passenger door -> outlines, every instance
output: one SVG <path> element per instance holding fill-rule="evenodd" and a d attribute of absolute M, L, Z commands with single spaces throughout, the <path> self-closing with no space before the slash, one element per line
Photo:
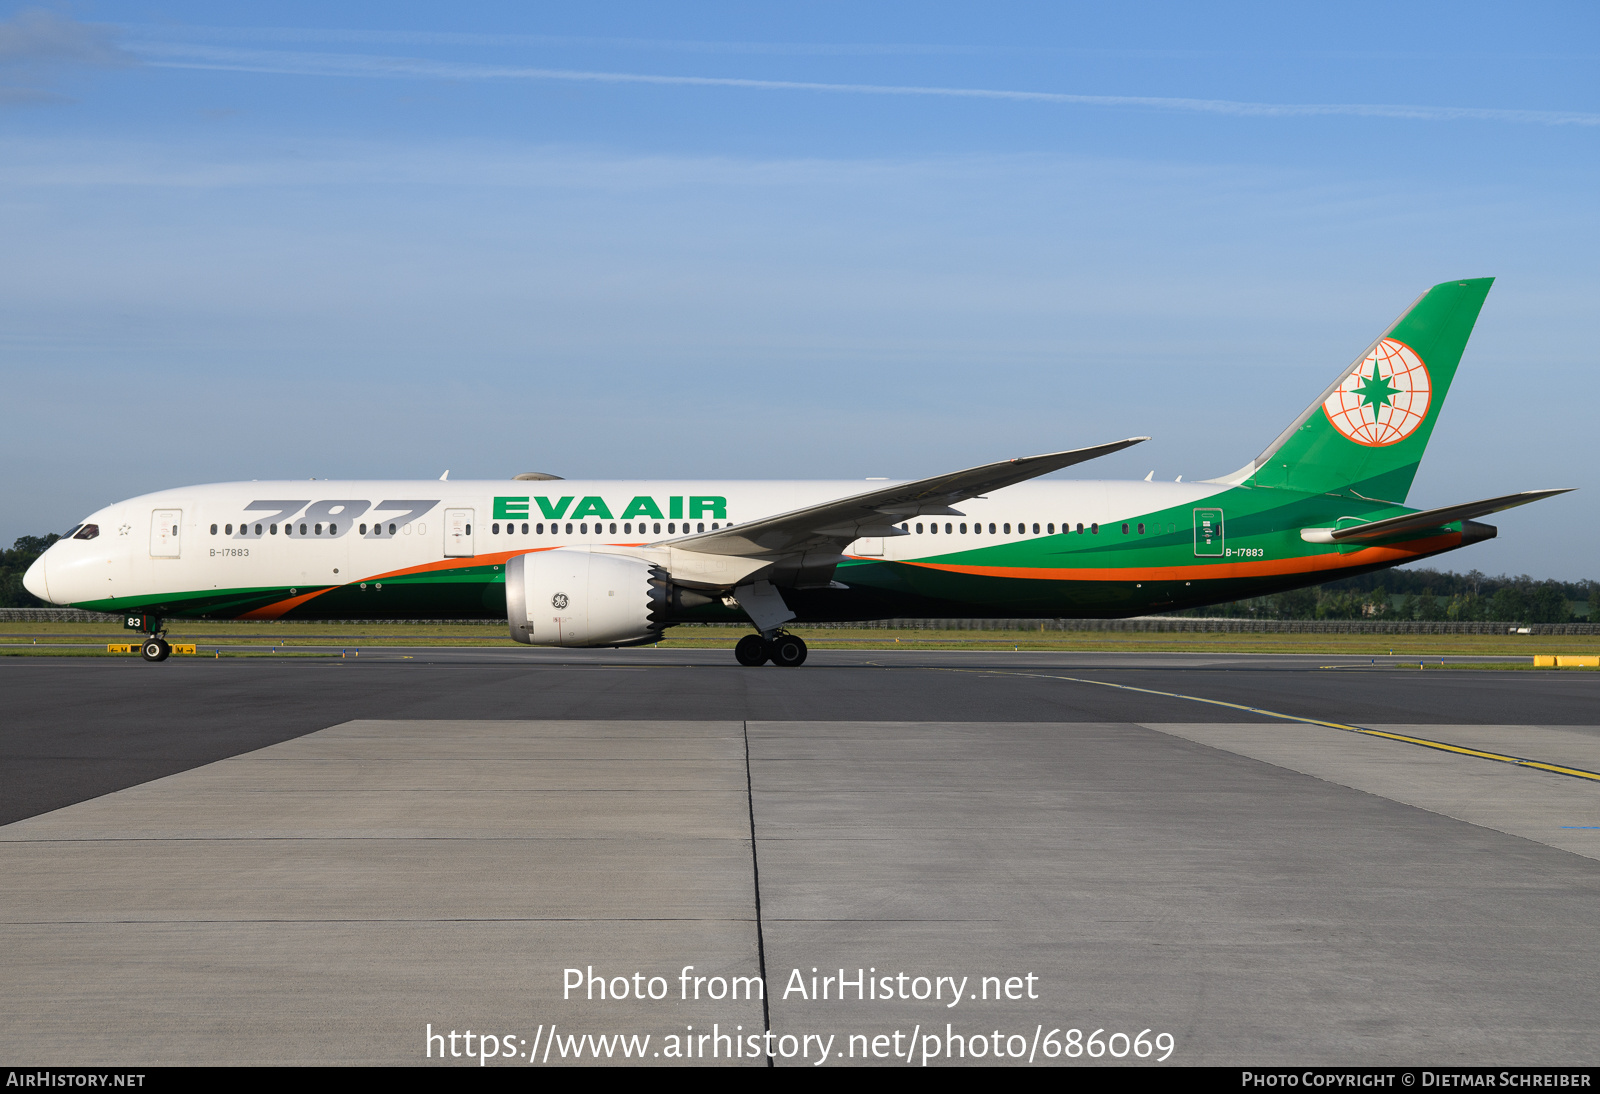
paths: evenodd
<path fill-rule="evenodd" d="M 1194 554 L 1199 557 L 1222 557 L 1224 553 L 1224 535 L 1223 512 L 1220 508 L 1196 508 L 1194 512 Z"/>
<path fill-rule="evenodd" d="M 446 508 L 445 513 L 445 557 L 471 557 L 475 555 L 474 542 L 474 510 L 469 508 Z"/>
<path fill-rule="evenodd" d="M 181 541 L 180 532 L 182 521 L 182 509 L 163 509 L 152 512 L 149 553 L 152 558 L 178 558 L 181 554 Z"/>

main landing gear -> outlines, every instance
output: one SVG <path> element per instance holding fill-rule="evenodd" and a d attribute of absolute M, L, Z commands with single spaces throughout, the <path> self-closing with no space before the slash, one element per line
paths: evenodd
<path fill-rule="evenodd" d="M 166 660 L 172 651 L 169 643 L 159 636 L 149 636 L 143 642 L 140 652 L 143 659 L 152 662 L 158 662 Z"/>
<path fill-rule="evenodd" d="M 803 640 L 794 635 L 779 633 L 770 640 L 756 634 L 747 635 L 738 642 L 735 649 L 736 660 L 742 665 L 752 667 L 761 665 L 770 660 L 775 666 L 794 667 L 804 664 L 809 650 Z"/>

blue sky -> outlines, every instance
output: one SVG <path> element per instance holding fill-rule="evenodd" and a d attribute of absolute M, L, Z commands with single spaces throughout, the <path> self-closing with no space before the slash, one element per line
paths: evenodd
<path fill-rule="evenodd" d="M 900 477 L 1148 432 L 1155 439 L 1082 474 L 1202 478 L 1231 471 L 1258 453 L 1416 294 L 1446 278 L 1498 276 L 1410 501 L 1429 506 L 1542 486 L 1586 489 L 1497 518 L 1503 537 L 1440 561 L 1453 568 L 1596 579 L 1600 309 L 1600 10 L 1591 5 L 1242 5 L 85 4 L 0 6 L 0 370 L 6 396 L 0 541 L 57 528 L 114 499 L 187 482 L 279 477 L 506 477 L 527 469 L 577 476 Z"/>

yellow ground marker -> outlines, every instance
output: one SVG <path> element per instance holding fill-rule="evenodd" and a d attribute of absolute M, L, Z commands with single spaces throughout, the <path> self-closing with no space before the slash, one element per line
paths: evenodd
<path fill-rule="evenodd" d="M 1534 666 L 1544 668 L 1600 667 L 1600 655 L 1534 655 Z"/>
<path fill-rule="evenodd" d="M 121 654 L 133 654 L 141 651 L 143 643 L 112 643 L 107 646 L 108 653 Z M 170 653 L 194 655 L 198 652 L 195 644 L 170 644 Z"/>
<path fill-rule="evenodd" d="M 1289 721 L 1320 726 L 1361 735 L 1383 738 L 1422 747 L 1550 772 L 1600 783 L 1600 772 L 1592 771 L 1460 746 L 1424 738 L 1348 725 L 1319 719 L 1308 718 L 1220 700 L 1102 681 L 1044 674 L 1011 672 L 996 670 L 956 670 L 945 671 L 974 672 L 995 675 L 1031 677 L 1087 684 L 1190 701 L 1248 712 Z"/>

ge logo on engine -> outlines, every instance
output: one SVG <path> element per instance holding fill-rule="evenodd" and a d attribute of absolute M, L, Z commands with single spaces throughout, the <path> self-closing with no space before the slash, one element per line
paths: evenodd
<path fill-rule="evenodd" d="M 563 610 L 568 606 L 569 600 L 566 594 L 557 592 L 552 598 L 551 602 L 553 607 L 558 610 Z"/>

